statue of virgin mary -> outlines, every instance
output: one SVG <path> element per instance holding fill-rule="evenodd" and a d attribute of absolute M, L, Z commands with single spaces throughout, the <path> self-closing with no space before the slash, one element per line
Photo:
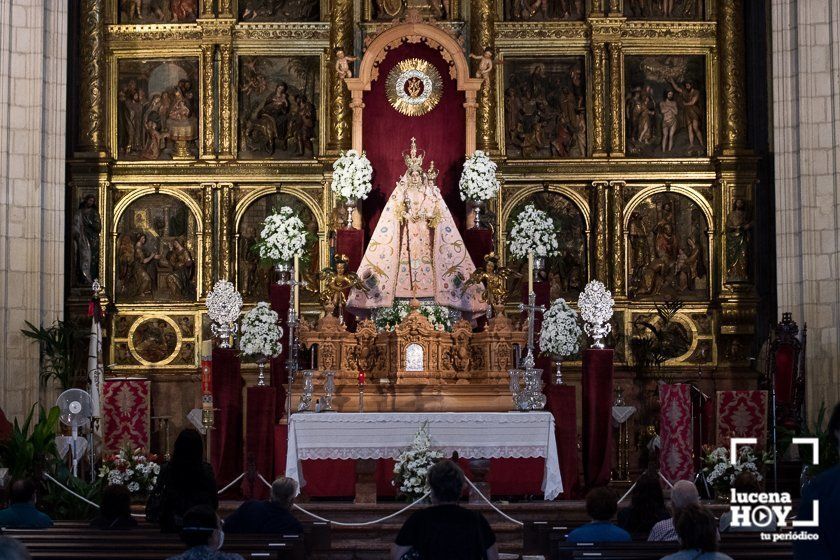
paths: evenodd
<path fill-rule="evenodd" d="M 436 184 L 438 174 L 433 161 L 425 172 L 422 167 L 425 153 L 418 150 L 413 137 L 410 150 L 402 153 L 407 169 L 400 178 L 385 207 L 361 262 L 358 275 L 368 290 L 354 289 L 350 292 L 347 308 L 360 316 L 366 316 L 375 309 L 392 306 L 395 300 L 430 302 L 460 311 L 465 318 L 470 319 L 486 310 L 486 304 L 480 300 L 480 289 L 472 284 L 464 291 L 464 285 L 475 269 L 461 236 Z"/>

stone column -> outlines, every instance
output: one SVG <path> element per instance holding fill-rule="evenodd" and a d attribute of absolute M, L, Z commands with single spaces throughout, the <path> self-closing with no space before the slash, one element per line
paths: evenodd
<path fill-rule="evenodd" d="M 348 56 L 353 54 L 353 0 L 332 0 L 332 9 L 330 15 L 330 44 L 332 49 L 329 60 L 331 121 L 330 139 L 328 143 L 328 151 L 334 153 L 349 148 L 351 143 L 351 125 L 350 94 L 343 79 L 339 78 L 335 68 L 335 50 L 341 48 Z"/>
<path fill-rule="evenodd" d="M 609 43 L 610 61 L 610 113 L 611 117 L 610 122 L 611 137 L 610 148 L 610 157 L 624 157 L 625 153 L 625 143 L 624 124 L 622 114 L 622 110 L 624 102 L 623 91 L 622 46 L 620 42 Z"/>
<path fill-rule="evenodd" d="M 606 157 L 605 128 L 605 111 L 604 100 L 606 88 L 605 67 L 605 53 L 606 47 L 604 43 L 595 43 L 592 45 L 593 61 L 593 74 L 592 78 L 593 82 L 593 131 L 592 135 L 593 141 L 592 157 Z"/>
<path fill-rule="evenodd" d="M 743 149 L 746 144 L 747 127 L 746 122 L 746 89 L 744 75 L 744 33 L 743 0 L 720 0 L 718 5 L 719 13 L 718 35 L 721 102 L 720 124 L 719 128 L 721 137 L 719 142 L 723 153 L 731 153 Z"/>
<path fill-rule="evenodd" d="M 233 281 L 231 271 L 232 270 L 230 261 L 231 251 L 231 230 L 232 194 L 233 184 L 229 183 L 223 183 L 219 185 L 218 209 L 218 278 Z"/>
<path fill-rule="evenodd" d="M 608 189 L 609 183 L 606 181 L 594 181 L 592 184 L 595 190 L 595 217 L 594 240 L 593 244 L 594 250 L 595 268 L 595 279 L 599 280 L 608 286 L 610 281 L 609 274 L 610 269 L 609 244 L 609 196 Z"/>
<path fill-rule="evenodd" d="M 215 183 L 202 183 L 202 222 L 203 226 L 202 253 L 202 286 L 201 293 L 206 294 L 212 287 L 214 281 L 213 272 L 213 261 L 214 233 L 215 229 L 213 220 L 214 216 L 214 200 L 213 191 L 215 188 Z"/>
<path fill-rule="evenodd" d="M 105 81 L 104 25 L 103 0 L 82 0 L 81 8 L 80 51 L 79 65 L 85 71 L 80 73 L 79 106 L 80 115 L 78 144 L 77 149 L 80 154 L 88 154 L 95 157 L 103 153 L 107 142 L 105 136 L 105 108 L 104 87 Z M 34 5 L 43 4 L 37 1 Z"/>
<path fill-rule="evenodd" d="M 232 63 L 233 59 L 232 44 L 226 44 L 219 47 L 220 56 L 219 103 L 219 159 L 233 159 L 234 155 L 232 151 L 233 142 L 232 119 L 233 89 L 232 85 L 233 75 Z"/>
<path fill-rule="evenodd" d="M 201 60 L 202 88 L 201 97 L 203 114 L 202 118 L 201 133 L 201 142 L 200 155 L 201 159 L 210 160 L 215 159 L 215 149 L 214 116 L 215 109 L 214 98 L 214 61 L 215 45 L 211 44 L 201 45 Z"/>
<path fill-rule="evenodd" d="M 477 121 L 477 148 L 487 152 L 496 151 L 498 147 L 495 135 L 496 99 L 494 85 L 494 81 L 499 74 L 498 68 L 494 68 L 489 77 L 481 86 L 478 96 Z M 495 22 L 495 2 L 491 0 L 471 0 L 471 50 L 468 54 L 482 55 L 486 47 L 494 50 Z M 477 69 L 479 61 L 473 61 L 473 66 Z"/>
<path fill-rule="evenodd" d="M 614 297 L 626 297 L 625 271 L 626 267 L 626 253 L 624 241 L 623 217 L 623 190 L 625 186 L 625 181 L 610 181 L 611 191 L 611 241 L 610 245 L 612 250 L 612 288 Z"/>

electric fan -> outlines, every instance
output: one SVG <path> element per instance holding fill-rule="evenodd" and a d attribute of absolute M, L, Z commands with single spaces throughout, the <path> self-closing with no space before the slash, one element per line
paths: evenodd
<path fill-rule="evenodd" d="M 78 462 L 84 455 L 87 445 L 87 441 L 79 436 L 79 428 L 90 424 L 92 415 L 92 400 L 89 393 L 80 389 L 74 388 L 66 390 L 58 396 L 56 404 L 60 412 L 59 421 L 71 428 L 71 436 L 57 436 L 56 441 L 59 452 L 62 457 L 71 451 L 73 475 L 78 476 Z"/>

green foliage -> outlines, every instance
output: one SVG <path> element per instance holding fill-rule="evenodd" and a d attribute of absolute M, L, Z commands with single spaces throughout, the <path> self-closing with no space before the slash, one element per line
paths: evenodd
<path fill-rule="evenodd" d="M 647 372 L 654 368 L 658 372 L 664 362 L 683 354 L 690 347 L 690 340 L 685 330 L 675 319 L 685 303 L 676 299 L 659 304 L 655 304 L 656 317 L 652 322 L 641 317 L 634 320 L 634 327 L 643 334 L 633 337 L 630 341 L 631 351 L 639 374 Z"/>
<path fill-rule="evenodd" d="M 779 441 L 779 455 L 784 456 L 792 444 L 793 437 L 806 437 L 819 438 L 819 465 L 811 465 L 812 458 L 807 450 L 800 455 L 803 463 L 806 477 L 811 478 L 815 477 L 824 471 L 840 463 L 837 446 L 836 436 L 828 431 L 828 426 L 824 424 L 826 420 L 827 410 L 825 402 L 821 402 L 816 421 L 812 426 L 807 426 L 801 430 L 793 430 L 783 427 L 778 427 Z"/>
<path fill-rule="evenodd" d="M 55 442 L 59 421 L 59 407 L 53 407 L 48 411 L 39 406 L 38 420 L 33 424 L 35 405 L 32 406 L 22 425 L 15 418 L 10 436 L 6 441 L 0 442 L 0 465 L 9 469 L 9 473 L 12 479 L 31 478 L 36 481 L 40 479 L 42 473 L 57 457 L 57 451 Z"/>
<path fill-rule="evenodd" d="M 74 496 L 50 480 L 46 480 L 43 493 L 39 497 L 39 504 L 44 510 L 49 512 L 52 519 L 65 520 L 87 520 L 96 516 L 97 512 L 96 508 Z M 81 478 L 73 477 L 64 463 L 58 463 L 54 478 L 71 490 L 97 504 L 101 504 L 101 495 L 104 484 L 102 479 L 98 478 L 92 484 Z"/>
<path fill-rule="evenodd" d="M 46 328 L 42 326 L 37 327 L 26 320 L 27 329 L 22 329 L 21 333 L 28 338 L 38 341 L 40 345 L 41 362 L 40 381 L 45 386 L 53 378 L 58 382 L 62 390 L 76 386 L 79 380 L 84 377 L 84 369 L 87 365 L 83 363 L 84 355 L 82 351 L 83 343 L 88 336 L 74 322 L 58 320 Z"/>

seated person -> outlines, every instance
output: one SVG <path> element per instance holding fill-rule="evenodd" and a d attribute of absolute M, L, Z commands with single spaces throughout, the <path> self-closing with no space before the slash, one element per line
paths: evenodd
<path fill-rule="evenodd" d="M 270 500 L 266 501 L 250 500 L 243 503 L 229 516 L 224 520 L 224 530 L 228 533 L 265 533 L 281 535 L 299 535 L 303 533 L 303 527 L 290 511 L 294 498 L 297 493 L 298 485 L 294 479 L 284 477 L 280 477 L 272 483 Z"/>
<path fill-rule="evenodd" d="M 0 527 L 9 528 L 34 529 L 40 529 L 52 527 L 53 523 L 49 516 L 36 509 L 36 487 L 33 481 L 28 479 L 14 480 L 10 490 L 10 507 L 0 511 Z"/>
<path fill-rule="evenodd" d="M 676 482 L 671 491 L 671 504 L 672 516 L 665 520 L 656 523 L 651 530 L 647 540 L 650 542 L 673 542 L 678 540 L 675 525 L 675 521 L 678 517 L 682 509 L 691 505 L 699 505 L 700 501 L 698 492 L 694 484 L 687 480 L 681 480 Z"/>
<path fill-rule="evenodd" d="M 719 528 L 720 532 L 757 532 L 765 531 L 770 532 L 776 530 L 776 520 L 771 516 L 767 525 L 763 526 L 753 525 L 751 518 L 746 525 L 741 525 L 737 527 L 732 527 L 732 515 L 731 511 L 726 511 L 721 516 L 719 524 Z M 751 471 L 743 471 L 734 478 L 733 487 L 737 493 L 757 493 L 761 491 L 761 487 L 757 478 Z"/>
<path fill-rule="evenodd" d="M 187 548 L 186 552 L 169 558 L 168 560 L 244 560 L 239 554 L 232 554 L 220 552 L 224 539 L 224 535 L 219 518 L 214 509 L 209 506 L 200 505 L 192 507 L 184 514 L 182 527 L 180 531 L 180 535 Z"/>
<path fill-rule="evenodd" d="M 495 535 L 487 521 L 481 513 L 462 508 L 457 503 L 462 493 L 465 481 L 463 471 L 452 461 L 442 460 L 432 466 L 427 473 L 427 478 L 431 491 L 431 506 L 413 513 L 406 521 L 400 530 L 392 547 L 391 560 L 399 560 L 410 551 L 418 553 L 422 559 L 447 560 L 498 560 L 498 554 Z"/>
<path fill-rule="evenodd" d="M 19 541 L 13 538 L 5 537 L 0 537 L 0 560 L 31 560 L 31 556 L 25 546 Z"/>
<path fill-rule="evenodd" d="M 137 524 L 136 520 L 132 517 L 130 509 L 131 499 L 128 489 L 124 485 L 112 484 L 105 487 L 102 493 L 102 500 L 99 515 L 89 522 L 91 527 L 104 530 L 125 530 L 135 528 Z"/>
<path fill-rule="evenodd" d="M 597 543 L 602 542 L 626 542 L 631 541 L 631 536 L 627 531 L 610 523 L 617 510 L 617 498 L 611 489 L 604 487 L 599 487 L 591 490 L 586 497 L 586 510 L 591 522 L 575 529 L 568 534 L 567 541 L 572 543 L 587 542 Z"/>
<path fill-rule="evenodd" d="M 677 552 L 666 556 L 661 560 L 734 560 L 729 556 L 718 551 L 718 541 L 717 524 L 713 515 L 704 507 L 698 504 L 690 504 L 680 510 L 676 523 L 676 530 L 681 549 Z"/>
<path fill-rule="evenodd" d="M 645 539 L 655 524 L 671 517 L 666 505 L 659 477 L 655 474 L 647 473 L 639 478 L 632 490 L 630 506 L 619 510 L 617 517 L 617 525 L 627 531 L 632 535 L 643 535 Z"/>

